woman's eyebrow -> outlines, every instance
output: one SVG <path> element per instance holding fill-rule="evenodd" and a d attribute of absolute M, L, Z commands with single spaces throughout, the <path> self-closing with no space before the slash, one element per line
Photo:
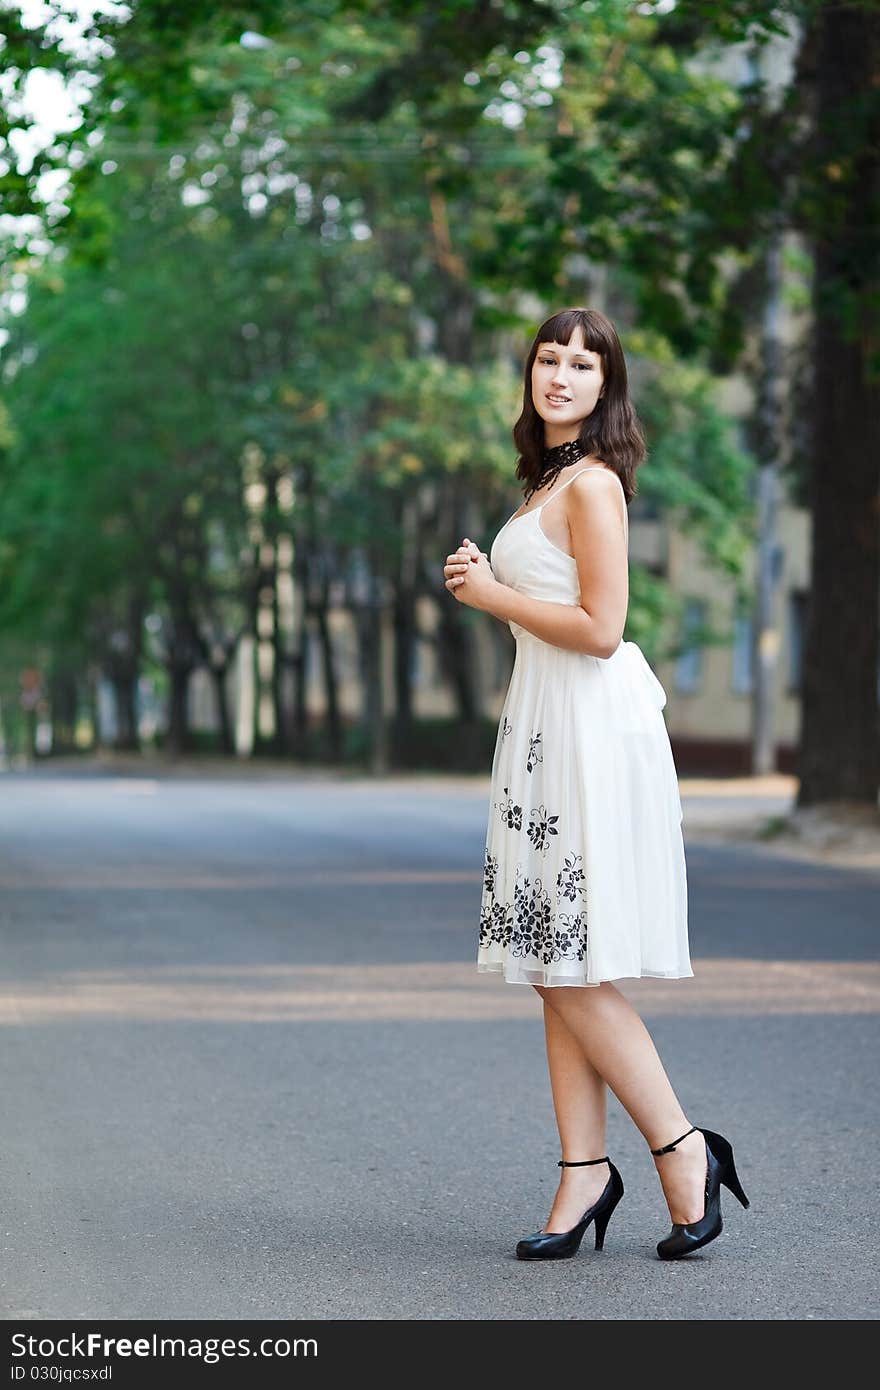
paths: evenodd
<path fill-rule="evenodd" d="M 575 357 L 582 357 L 586 360 L 590 360 L 587 353 L 577 352 L 571 355 Z M 556 352 L 557 349 L 548 345 L 549 346 L 544 346 L 538 351 L 547 351 Z"/>

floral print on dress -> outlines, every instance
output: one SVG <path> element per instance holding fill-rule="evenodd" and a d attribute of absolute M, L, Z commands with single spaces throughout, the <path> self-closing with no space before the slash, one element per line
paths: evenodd
<path fill-rule="evenodd" d="M 484 891 L 490 894 L 494 893 L 495 882 L 498 871 L 498 859 L 489 854 L 488 844 L 485 849 L 483 881 Z"/>
<path fill-rule="evenodd" d="M 498 945 L 506 946 L 511 939 L 513 920 L 513 905 L 491 900 L 481 908 L 480 927 L 480 946 Z"/>
<path fill-rule="evenodd" d="M 586 931 L 586 914 L 577 914 L 559 913 L 552 941 L 547 941 L 543 957 L 544 964 L 548 964 L 564 959 L 575 959 L 582 962 L 585 957 Z"/>
<path fill-rule="evenodd" d="M 516 957 L 534 959 L 547 966 L 563 960 L 583 962 L 586 957 L 588 936 L 586 911 L 571 912 L 559 909 L 560 899 L 559 886 L 562 873 L 557 875 L 557 889 L 555 905 L 541 878 L 527 875 L 522 863 L 517 863 L 513 902 L 506 902 L 496 896 L 498 860 L 487 853 L 488 868 L 480 915 L 480 949 L 500 946 Z M 566 862 L 581 856 L 569 855 Z"/>
<path fill-rule="evenodd" d="M 486 842 L 483 871 L 483 892 L 480 913 L 480 948 L 499 947 L 526 961 L 531 960 L 549 966 L 562 960 L 584 962 L 587 952 L 586 880 L 583 855 L 572 850 L 549 857 L 550 879 L 544 871 L 536 876 L 531 864 L 517 860 L 512 902 L 499 893 L 503 875 L 504 845 L 523 846 L 526 839 L 531 851 L 548 861 L 548 851 L 560 841 L 560 815 L 551 811 L 543 802 L 528 811 L 524 840 L 507 841 L 506 831 L 522 832 L 524 798 L 504 785 L 502 798 L 494 803 L 503 829 L 497 832 L 499 853 L 493 854 L 491 838 Z M 530 738 L 525 770 L 531 773 L 543 760 L 543 733 L 537 730 Z M 504 716 L 500 736 L 502 740 L 514 728 Z"/>
<path fill-rule="evenodd" d="M 526 768 L 528 772 L 531 772 L 538 762 L 543 762 L 543 755 L 538 746 L 542 740 L 542 733 L 539 732 L 535 735 L 530 737 L 529 751 L 527 757 Z"/>
<path fill-rule="evenodd" d="M 562 867 L 558 872 L 556 882 L 557 896 L 566 898 L 569 902 L 575 902 L 578 896 L 586 897 L 586 879 L 582 867 L 583 857 L 578 854 L 567 854 Z M 497 873 L 497 861 L 494 861 L 496 868 Z"/>
<path fill-rule="evenodd" d="M 510 950 L 514 956 L 524 956 L 541 955 L 544 942 L 551 933 L 551 923 L 552 911 L 549 894 L 544 888 L 540 876 L 533 879 L 521 875 L 518 871 L 514 892 L 514 920 L 510 943 Z"/>
<path fill-rule="evenodd" d="M 522 821 L 522 806 L 516 804 L 509 794 L 509 787 L 502 789 L 507 797 L 506 803 L 497 803 L 503 824 L 510 829 L 520 830 Z"/>
<path fill-rule="evenodd" d="M 528 837 L 536 849 L 545 853 L 550 844 L 550 837 L 558 835 L 556 823 L 559 819 L 559 815 L 550 815 L 546 807 L 542 805 L 536 808 L 532 808 L 530 812 L 530 820 L 527 831 Z"/>

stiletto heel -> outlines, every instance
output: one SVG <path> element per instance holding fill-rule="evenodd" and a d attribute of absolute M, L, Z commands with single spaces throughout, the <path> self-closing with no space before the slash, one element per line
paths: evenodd
<path fill-rule="evenodd" d="M 650 1151 L 655 1157 L 671 1152 L 692 1133 L 698 1132 L 703 1135 L 706 1147 L 707 1165 L 704 1212 L 703 1217 L 692 1223 L 673 1223 L 669 1236 L 657 1244 L 657 1253 L 662 1260 L 680 1258 L 706 1245 L 720 1234 L 723 1228 L 720 1204 L 720 1188 L 722 1184 L 730 1190 L 744 1208 L 748 1208 L 749 1201 L 740 1183 L 735 1166 L 732 1146 L 726 1138 L 712 1131 L 693 1128 L 665 1147 Z"/>
<path fill-rule="evenodd" d="M 516 1256 L 521 1259 L 551 1259 L 568 1258 L 577 1253 L 586 1230 L 592 1220 L 595 1226 L 595 1249 L 603 1250 L 605 1235 L 610 1218 L 624 1192 L 623 1182 L 617 1169 L 607 1156 L 599 1159 L 576 1162 L 559 1161 L 557 1167 L 593 1166 L 602 1163 L 609 1163 L 610 1177 L 600 1197 L 584 1214 L 580 1221 L 570 1231 L 558 1233 L 541 1231 L 520 1240 L 516 1247 Z"/>
<path fill-rule="evenodd" d="M 740 1183 L 735 1167 L 732 1146 L 723 1136 L 711 1131 L 701 1131 L 712 1146 L 713 1151 L 721 1166 L 720 1182 L 728 1188 L 744 1208 L 748 1208 L 750 1203 Z"/>
<path fill-rule="evenodd" d="M 601 1212 L 596 1214 L 594 1218 L 595 1238 L 595 1250 L 604 1250 L 604 1240 L 610 1218 L 613 1211 L 613 1206 Z"/>

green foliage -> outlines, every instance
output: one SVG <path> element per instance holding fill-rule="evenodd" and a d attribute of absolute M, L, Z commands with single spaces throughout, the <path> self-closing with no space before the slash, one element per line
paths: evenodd
<path fill-rule="evenodd" d="M 92 622 L 133 592 L 147 598 L 158 583 L 213 582 L 214 552 L 208 551 L 206 529 L 214 521 L 228 531 L 243 525 L 237 461 L 241 446 L 240 424 L 229 393 L 237 342 L 222 290 L 224 267 L 211 259 L 210 246 L 189 235 L 176 199 L 164 198 L 159 180 L 104 183 L 109 225 L 115 226 L 111 256 L 100 266 L 75 258 L 62 270 L 51 265 L 31 276 L 27 315 L 12 323 L 8 359 L 7 403 L 14 422 L 14 441 L 3 459 L 5 504 L 0 515 L 0 621 L 7 630 L 26 625 L 54 640 L 89 641 Z"/>
<path fill-rule="evenodd" d="M 681 606 L 679 599 L 670 589 L 667 582 L 640 566 L 631 565 L 629 589 L 630 597 L 624 637 L 638 644 L 650 663 L 654 664 L 668 656 L 670 651 L 666 634 L 677 632 Z"/>
<path fill-rule="evenodd" d="M 755 465 L 753 457 L 735 441 L 732 423 L 717 403 L 717 384 L 702 368 L 676 360 L 668 348 L 655 343 L 656 354 L 650 361 L 647 378 L 639 395 L 640 411 L 650 440 L 656 441 L 643 472 L 639 473 L 639 490 L 663 511 L 670 511 L 677 525 L 697 543 L 714 566 L 734 582 L 743 578 L 745 560 L 756 539 L 756 520 L 750 490 Z"/>

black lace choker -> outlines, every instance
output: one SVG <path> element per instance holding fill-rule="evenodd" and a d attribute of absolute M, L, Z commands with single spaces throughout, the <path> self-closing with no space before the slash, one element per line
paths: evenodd
<path fill-rule="evenodd" d="M 549 486 L 554 482 L 560 471 L 585 456 L 584 448 L 577 438 L 542 450 L 542 466 L 540 479 L 537 485 L 528 492 L 525 501 L 536 491 Z"/>

